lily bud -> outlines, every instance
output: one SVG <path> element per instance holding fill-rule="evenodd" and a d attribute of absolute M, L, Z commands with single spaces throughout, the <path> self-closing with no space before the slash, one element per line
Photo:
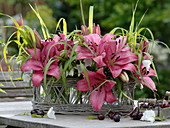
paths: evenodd
<path fill-rule="evenodd" d="M 94 23 L 93 29 L 93 33 L 95 33 L 99 35 L 100 36 L 101 35 L 100 26 L 98 25 L 96 25 L 96 27 Z"/>
<path fill-rule="evenodd" d="M 35 36 L 36 42 L 36 48 L 42 49 L 43 47 L 42 43 L 41 45 L 41 40 L 42 40 L 39 34 L 36 30 L 35 28 L 33 31 Z"/>
<path fill-rule="evenodd" d="M 129 82 L 129 78 L 127 73 L 124 71 L 122 71 L 122 72 L 119 76 L 123 82 L 128 83 Z"/>

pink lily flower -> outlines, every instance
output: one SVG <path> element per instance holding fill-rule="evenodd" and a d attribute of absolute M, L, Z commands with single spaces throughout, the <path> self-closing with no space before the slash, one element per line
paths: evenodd
<path fill-rule="evenodd" d="M 60 33 L 59 32 L 59 36 L 56 36 L 52 39 L 56 42 L 66 42 L 67 41 L 68 45 L 69 44 L 73 41 L 68 40 L 68 41 L 66 39 L 66 36 L 64 34 Z M 64 44 L 60 44 L 56 45 L 56 46 L 59 51 L 64 50 Z M 67 49 L 67 51 L 69 47 L 67 46 L 66 45 Z"/>
<path fill-rule="evenodd" d="M 57 45 L 54 45 L 57 43 L 53 40 L 42 40 L 41 42 L 43 46 L 42 52 L 42 56 L 41 56 L 43 60 L 47 61 L 46 62 L 51 58 L 55 56 L 59 56 L 60 55 L 60 51 L 57 49 Z"/>
<path fill-rule="evenodd" d="M 92 59 L 99 65 L 97 66 L 102 66 L 106 64 L 103 62 L 103 58 L 104 58 L 106 54 L 104 50 L 104 47 L 105 43 L 113 39 L 111 38 L 115 36 L 114 35 L 109 33 L 109 34 L 104 35 L 103 39 L 102 37 L 101 39 L 100 36 L 96 34 L 90 34 L 86 36 L 84 36 L 84 42 L 90 47 L 88 48 L 84 46 L 78 45 L 75 51 L 79 53 L 77 57 L 77 59 Z"/>
<path fill-rule="evenodd" d="M 151 68 L 150 69 L 150 64 L 152 64 L 147 62 L 146 65 L 144 61 L 145 61 L 147 60 L 143 60 L 143 63 L 141 65 L 140 72 L 141 76 L 136 73 L 135 75 L 134 73 L 135 76 L 139 81 L 142 85 L 144 85 L 149 88 L 153 90 L 156 90 L 156 88 L 155 84 L 150 77 L 151 76 L 156 76 L 156 75 L 155 71 Z M 151 61 L 149 60 L 148 60 L 146 61 Z"/>
<path fill-rule="evenodd" d="M 41 50 L 37 48 L 36 51 L 36 53 L 34 53 L 34 49 L 27 49 L 30 54 L 31 57 L 33 57 L 29 59 L 24 63 L 22 64 L 20 68 L 22 72 L 25 72 L 33 70 L 34 72 L 33 71 L 32 82 L 35 87 L 41 86 L 40 85 L 41 83 L 44 78 L 44 69 L 47 63 L 48 62 L 44 60 L 41 56 L 44 56 L 44 54 Z M 60 76 L 60 69 L 58 65 L 58 61 L 60 60 L 57 60 L 53 62 L 50 66 L 47 72 L 47 74 L 53 76 L 57 78 Z"/>
<path fill-rule="evenodd" d="M 123 69 L 124 70 L 135 71 L 135 66 L 130 62 L 132 62 L 137 60 L 137 56 L 133 53 L 132 53 L 130 48 L 126 45 L 126 37 L 120 37 L 115 40 L 109 41 L 105 46 L 106 58 L 105 56 L 104 61 L 112 74 L 113 77 L 115 78 L 119 76 Z"/>
<path fill-rule="evenodd" d="M 59 44 L 64 42 L 72 46 L 74 41 L 70 40 L 67 40 L 65 35 L 61 33 L 60 32 L 58 37 L 58 35 L 53 38 L 54 39 L 42 40 L 41 43 L 42 43 L 44 47 L 42 51 L 43 55 L 46 55 L 46 59 L 46 60 L 50 60 L 48 59 L 54 56 L 59 56 L 64 52 L 62 51 L 66 52 L 68 58 L 70 54 L 69 50 L 70 51 L 72 50 L 67 44 L 66 47 L 66 51 L 64 51 L 64 44 Z M 50 53 L 49 51 L 50 48 Z M 45 54 L 49 54 L 47 55 Z"/>
<path fill-rule="evenodd" d="M 106 80 L 106 76 L 103 72 L 103 68 L 98 69 L 96 72 L 88 71 L 87 71 L 90 83 L 90 87 L 89 88 L 88 83 L 84 74 L 83 72 L 83 75 L 84 79 L 78 81 L 77 84 L 77 89 L 80 91 L 92 91 L 90 95 L 90 102 L 92 106 L 95 111 L 99 111 L 101 108 L 104 102 L 105 101 L 109 103 L 111 103 L 115 101 L 117 101 L 117 99 L 113 96 L 112 92 L 112 88 L 116 83 L 116 82 L 108 80 Z M 105 81 L 106 81 L 102 86 L 101 84 Z"/>

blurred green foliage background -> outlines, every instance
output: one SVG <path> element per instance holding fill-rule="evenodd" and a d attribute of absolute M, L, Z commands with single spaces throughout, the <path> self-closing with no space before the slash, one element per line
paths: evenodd
<path fill-rule="evenodd" d="M 36 28 L 39 32 L 40 26 L 38 20 L 32 11 L 28 4 L 29 3 L 33 5 L 36 4 L 40 13 L 46 24 L 51 33 L 55 33 L 55 27 L 58 20 L 62 17 L 66 19 L 68 26 L 68 30 L 71 31 L 75 29 L 80 27 L 82 24 L 80 6 L 80 0 L 0 0 L 0 12 L 16 17 L 20 21 L 20 15 L 22 15 L 24 22 L 33 28 Z M 94 6 L 94 23 L 99 24 L 101 28 L 103 34 L 104 34 L 110 31 L 115 27 L 122 27 L 128 30 L 130 23 L 133 9 L 135 5 L 137 0 L 82 0 L 84 13 L 85 15 L 86 25 L 88 25 L 88 11 L 90 5 Z M 141 27 L 146 27 L 150 28 L 154 35 L 155 39 L 161 41 L 165 43 L 170 47 L 170 0 L 140 0 L 138 6 L 136 13 L 135 21 L 138 23 L 144 13 L 146 12 L 145 16 L 141 24 Z M 159 48 L 154 48 L 153 54 L 155 54 L 155 61 L 158 72 L 159 77 L 159 81 L 155 79 L 155 81 L 157 86 L 158 92 L 159 97 L 162 98 L 166 90 L 170 90 L 170 78 L 169 80 L 170 72 L 170 58 L 167 52 L 163 46 L 159 46 Z M 149 89 L 145 88 L 142 90 L 137 89 L 136 93 L 136 98 L 143 97 L 153 97 L 152 93 Z M 0 43 L 6 40 L 11 31 L 7 29 L 3 31 L 0 27 Z M 11 23 L 4 17 L 0 17 L 0 25 L 7 25 Z M 136 87 L 139 88 L 139 86 Z"/>

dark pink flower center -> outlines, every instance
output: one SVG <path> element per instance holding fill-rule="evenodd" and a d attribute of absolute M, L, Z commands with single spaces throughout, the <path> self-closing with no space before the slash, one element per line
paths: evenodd
<path fill-rule="evenodd" d="M 101 91 L 102 87 L 102 85 L 100 88 L 96 89 L 101 83 L 97 83 L 93 85 L 92 86 L 92 90 L 99 91 L 97 90 Z"/>
<path fill-rule="evenodd" d="M 112 52 L 111 57 L 109 61 L 110 65 L 114 65 L 115 61 L 116 61 L 121 57 L 119 56 L 116 57 L 115 53 L 113 53 Z"/>
<path fill-rule="evenodd" d="M 149 73 L 150 72 L 146 70 L 146 68 L 145 66 L 142 70 L 142 75 L 148 75 Z"/>

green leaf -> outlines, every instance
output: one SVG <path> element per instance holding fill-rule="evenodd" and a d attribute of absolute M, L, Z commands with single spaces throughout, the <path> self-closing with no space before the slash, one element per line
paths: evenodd
<path fill-rule="evenodd" d="M 156 117 L 155 116 L 155 121 L 164 121 L 165 119 L 166 118 Z"/>
<path fill-rule="evenodd" d="M 135 101 L 133 99 L 128 96 L 121 90 L 121 91 L 124 96 L 132 101 Z"/>
<path fill-rule="evenodd" d="M 115 35 L 116 31 L 121 30 L 122 33 L 118 34 L 119 36 L 120 34 L 124 36 L 126 32 L 127 33 L 129 32 L 125 29 L 120 27 L 116 27 L 109 32 L 110 33 L 111 33 Z"/>
<path fill-rule="evenodd" d="M 85 26 L 86 26 L 85 21 L 83 9 L 82 0 L 80 0 L 81 15 L 83 24 Z"/>
<path fill-rule="evenodd" d="M 26 25 L 23 27 L 27 28 L 28 32 L 29 31 L 31 38 L 33 42 L 34 49 L 36 49 L 36 40 L 35 35 L 33 31 L 29 26 Z"/>
<path fill-rule="evenodd" d="M 144 14 L 142 16 L 138 24 L 137 23 L 136 32 L 137 30 L 144 18 L 146 13 L 148 10 L 146 10 Z"/>
<path fill-rule="evenodd" d="M 14 23 L 16 27 L 19 27 L 19 25 L 17 21 L 12 17 L 6 14 L 0 13 L 0 15 L 6 16 L 10 18 Z"/>
<path fill-rule="evenodd" d="M 89 27 L 90 33 L 93 33 L 93 6 L 90 6 L 89 11 Z"/>
<path fill-rule="evenodd" d="M 38 11 L 37 7 L 36 6 L 36 10 L 30 5 L 32 4 L 29 4 L 31 8 L 38 18 L 40 22 L 42 31 L 43 33 L 44 39 L 46 39 L 50 38 L 50 36 L 47 28 L 45 24 Z"/>
<path fill-rule="evenodd" d="M 99 118 L 93 116 L 89 116 L 85 118 L 87 119 L 94 120 Z"/>
<path fill-rule="evenodd" d="M 4 86 L 4 85 L 0 83 L 0 86 Z"/>
<path fill-rule="evenodd" d="M 29 116 L 31 115 L 27 112 L 23 112 L 25 113 L 14 115 L 17 116 Z"/>
<path fill-rule="evenodd" d="M 89 89 L 90 89 L 90 84 L 89 77 L 86 70 L 85 66 L 81 63 L 81 60 L 80 62 L 80 66 L 82 70 L 83 71 L 87 81 Z"/>
<path fill-rule="evenodd" d="M 46 78 L 47 72 L 51 64 L 55 61 L 57 60 L 51 60 L 54 58 L 51 58 L 45 66 L 44 73 L 44 79 L 43 83 L 44 87 L 44 91 L 46 94 L 47 90 L 47 84 L 48 86 L 47 82 L 47 79 Z"/>
<path fill-rule="evenodd" d="M 42 115 L 38 115 L 35 113 L 36 114 L 31 114 L 32 117 L 37 118 L 43 118 L 43 116 Z"/>
<path fill-rule="evenodd" d="M 5 91 L 0 88 L 0 92 L 5 93 L 7 92 Z"/>
<path fill-rule="evenodd" d="M 67 23 L 65 19 L 64 18 L 60 18 L 60 19 L 57 24 L 56 27 L 56 32 L 57 30 L 58 29 L 61 22 L 62 20 L 63 22 L 63 34 L 66 35 L 67 35 Z"/>
<path fill-rule="evenodd" d="M 135 15 L 138 4 L 139 0 L 138 0 L 135 6 L 132 17 L 130 26 L 129 31 L 129 35 L 132 36 L 133 36 L 134 29 L 135 21 Z"/>

